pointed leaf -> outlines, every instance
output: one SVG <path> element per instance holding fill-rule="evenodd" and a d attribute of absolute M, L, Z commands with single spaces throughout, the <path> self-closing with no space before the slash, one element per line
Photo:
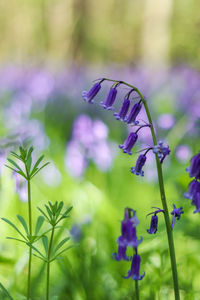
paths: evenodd
<path fill-rule="evenodd" d="M 30 158 L 33 151 L 35 149 L 31 146 L 28 152 L 27 157 L 27 161 L 29 158 L 29 156 Z"/>
<path fill-rule="evenodd" d="M 59 204 L 56 214 L 57 219 L 58 217 L 59 216 L 62 209 L 64 205 L 63 201 L 62 200 Z"/>
<path fill-rule="evenodd" d="M 31 174 L 31 178 L 32 178 L 40 171 L 46 166 L 51 163 L 49 162 L 46 163 L 40 168 L 32 175 Z"/>
<path fill-rule="evenodd" d="M 42 240 L 43 244 L 46 254 L 47 257 L 48 255 L 48 240 L 47 236 L 42 236 Z"/>
<path fill-rule="evenodd" d="M 25 243 L 27 242 L 25 241 L 23 241 L 23 240 L 11 237 L 5 237 L 8 239 L 19 241 Z"/>
<path fill-rule="evenodd" d="M 44 261 L 44 262 L 48 262 L 47 261 L 44 257 L 43 259 L 42 257 L 37 255 L 33 253 L 34 256 Z"/>
<path fill-rule="evenodd" d="M 29 236 L 29 232 L 26 222 L 22 216 L 18 215 L 17 216 L 17 217 L 20 222 L 24 228 L 26 232 L 27 236 Z"/>
<path fill-rule="evenodd" d="M 50 221 L 47 215 L 46 214 L 41 208 L 37 207 L 39 211 L 43 214 L 46 219 L 50 222 Z"/>
<path fill-rule="evenodd" d="M 52 218 L 52 213 L 47 205 L 45 204 L 46 209 L 48 214 L 50 218 L 51 221 Z"/>
<path fill-rule="evenodd" d="M 11 151 L 11 153 L 10 151 L 11 155 L 20 160 L 23 161 L 20 156 L 15 153 L 16 152 Z"/>
<path fill-rule="evenodd" d="M 9 220 L 5 218 L 2 218 L 2 220 L 6 222 L 16 230 L 26 241 L 27 239 L 26 238 L 14 224 Z"/>
<path fill-rule="evenodd" d="M 10 300 L 14 300 L 4 286 L 0 283 L 0 288 L 3 292 L 5 294 L 1 296 L 5 296 Z M 3 299 L 5 299 L 4 297 Z"/>
<path fill-rule="evenodd" d="M 45 218 L 43 216 L 39 216 L 36 223 L 35 231 L 35 235 L 39 235 L 38 234 L 44 222 Z"/>
<path fill-rule="evenodd" d="M 29 176 L 30 176 L 31 165 L 32 161 L 32 157 L 30 156 L 27 161 L 26 163 Z"/>
<path fill-rule="evenodd" d="M 43 154 L 36 162 L 33 168 L 31 175 L 32 177 L 32 175 L 36 170 L 41 161 L 43 160 L 44 156 Z"/>
<path fill-rule="evenodd" d="M 26 244 L 40 255 L 41 257 L 45 259 L 44 255 L 35 247 L 31 244 L 28 242 Z"/>
<path fill-rule="evenodd" d="M 18 173 L 18 170 L 15 169 L 5 164 L 6 167 L 17 173 Z"/>
<path fill-rule="evenodd" d="M 66 237 L 68 238 L 63 239 L 56 247 L 53 252 L 55 255 L 57 251 L 68 241 L 69 241 L 70 237 Z"/>
<path fill-rule="evenodd" d="M 52 262 L 53 261 L 63 253 L 71 248 L 75 247 L 73 246 L 73 245 L 66 248 L 57 254 L 54 258 L 50 260 Z"/>
<path fill-rule="evenodd" d="M 23 173 L 23 177 L 24 175 L 26 178 L 26 176 L 22 170 L 16 162 L 9 158 L 6 159 L 12 164 L 22 173 Z"/>

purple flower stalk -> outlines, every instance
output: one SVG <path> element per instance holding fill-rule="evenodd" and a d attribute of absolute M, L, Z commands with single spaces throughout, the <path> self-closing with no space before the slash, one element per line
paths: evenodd
<path fill-rule="evenodd" d="M 123 277 L 126 279 L 130 278 L 131 276 L 133 280 L 142 280 L 145 275 L 145 273 L 142 275 L 140 275 L 140 266 L 141 260 L 140 255 L 136 254 L 133 257 L 131 267 L 132 268 L 128 271 L 127 276 Z"/>
<path fill-rule="evenodd" d="M 124 99 L 124 101 L 118 113 L 117 114 L 115 111 L 114 116 L 117 120 L 125 121 L 126 120 L 126 116 L 130 105 L 130 100 L 128 99 Z"/>
<path fill-rule="evenodd" d="M 127 124 L 133 124 L 135 125 L 139 123 L 140 122 L 136 121 L 136 117 L 137 117 L 141 109 L 142 106 L 139 101 L 138 103 L 134 104 L 128 116 L 127 115 L 125 122 L 126 120 Z"/>
<path fill-rule="evenodd" d="M 104 102 L 100 102 L 100 104 L 104 109 L 109 110 L 113 110 L 115 109 L 111 106 L 114 104 L 117 94 L 117 90 L 115 86 L 114 88 L 111 88 L 109 92 L 105 101 Z"/>
<path fill-rule="evenodd" d="M 189 174 L 189 175 L 191 178 L 194 177 L 197 179 L 200 179 L 200 152 L 192 158 L 190 163 L 190 167 L 185 170 L 190 173 Z"/>
<path fill-rule="evenodd" d="M 129 153 L 127 154 L 132 155 L 132 152 L 131 151 L 136 142 L 138 138 L 138 137 L 137 133 L 131 132 L 133 133 L 130 133 L 128 137 L 125 141 L 123 145 L 119 145 L 119 148 L 123 149 L 124 154 L 125 153 Z"/>
<path fill-rule="evenodd" d="M 146 161 L 146 155 L 141 154 L 141 156 L 140 154 L 136 162 L 136 166 L 135 167 L 131 167 L 131 172 L 136 175 L 144 176 L 144 170 L 143 172 L 142 168 L 144 165 Z"/>
<path fill-rule="evenodd" d="M 91 89 L 87 92 L 88 91 L 83 91 L 82 94 L 83 99 L 87 102 L 91 104 L 94 103 L 94 99 L 93 101 L 94 98 L 97 94 L 101 88 L 101 83 L 95 83 Z"/>
<path fill-rule="evenodd" d="M 157 232 L 158 220 L 158 216 L 155 214 L 154 214 L 151 219 L 150 228 L 148 229 L 147 230 L 148 233 L 151 234 L 155 234 Z"/>
<path fill-rule="evenodd" d="M 175 219 L 176 217 L 178 221 L 179 220 L 181 216 L 181 214 L 185 213 L 184 212 L 182 208 L 183 207 L 177 208 L 176 207 L 173 203 L 173 211 L 171 213 L 173 216 L 171 224 L 172 228 L 172 230 L 175 224 Z"/>

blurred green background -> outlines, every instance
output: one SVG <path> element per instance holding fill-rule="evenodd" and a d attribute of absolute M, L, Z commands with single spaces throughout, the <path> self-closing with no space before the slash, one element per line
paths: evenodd
<path fill-rule="evenodd" d="M 147 234 L 151 218 L 146 217 L 152 206 L 161 207 L 155 167 L 153 156 L 149 155 L 145 168 L 145 177 L 139 178 L 130 173 L 130 167 L 134 166 L 137 156 L 135 152 L 151 144 L 151 138 L 146 130 L 141 131 L 139 142 L 132 156 L 125 155 L 117 148 L 127 136 L 127 127 L 114 119 L 111 112 L 105 111 L 98 105 L 91 106 L 82 101 L 81 92 L 90 88 L 94 79 L 105 76 L 130 82 L 141 90 L 148 101 L 159 139 L 165 140 L 170 146 L 171 154 L 165 161 L 163 166 L 168 204 L 171 211 L 173 203 L 184 208 L 184 214 L 176 224 L 174 232 L 181 296 L 185 300 L 200 299 L 200 254 L 200 215 L 193 213 L 194 207 L 184 197 L 190 179 L 185 171 L 191 157 L 199 151 L 200 145 L 199 138 L 200 110 L 199 1 L 171 0 L 110 0 L 97 2 L 90 0 L 11 0 L 0 2 L 0 32 L 1 36 L 0 59 L 0 176 L 0 216 L 17 222 L 16 214 L 21 214 L 27 219 L 26 185 L 3 166 L 10 150 L 16 150 L 19 144 L 34 144 L 36 156 L 43 152 L 51 163 L 41 174 L 34 178 L 32 190 L 34 221 L 38 213 L 36 207 L 42 207 L 48 201 L 64 201 L 66 206 L 73 205 L 71 217 L 62 228 L 57 231 L 57 236 L 71 235 L 72 240 L 77 246 L 65 254 L 62 259 L 53 263 L 51 278 L 51 299 L 90 300 L 125 300 L 134 299 L 134 281 L 122 279 L 130 267 L 130 262 L 116 262 L 110 257 L 117 249 L 116 239 L 120 234 L 120 223 L 126 206 L 136 209 L 139 221 L 138 236 L 143 236 L 143 243 L 138 247 L 142 260 L 141 269 L 146 275 L 140 283 L 141 299 L 158 300 L 173 299 L 172 282 L 164 220 L 160 214 L 158 233 L 154 236 Z M 15 300 L 25 300 L 28 250 L 13 241 L 6 240 L 6 236 L 14 234 L 8 226 L 1 221 L 0 260 L 0 281 L 9 291 Z M 45 269 L 41 262 L 34 258 L 32 286 L 32 300 L 44 299 L 45 279 Z M 110 84 L 105 84 L 97 97 L 97 102 L 104 100 Z M 118 97 L 118 104 L 123 98 L 127 89 L 121 88 Z M 146 119 L 142 111 L 139 118 Z"/>

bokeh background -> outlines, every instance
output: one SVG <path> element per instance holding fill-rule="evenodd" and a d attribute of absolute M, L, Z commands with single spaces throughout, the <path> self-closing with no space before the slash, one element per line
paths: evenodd
<path fill-rule="evenodd" d="M 126 205 L 135 209 L 140 222 L 138 226 L 138 236 L 143 236 L 143 243 L 138 247 L 142 258 L 141 271 L 147 273 L 140 283 L 141 299 L 173 299 L 172 279 L 163 216 L 159 217 L 159 229 L 155 237 L 146 233 L 151 219 L 147 216 L 153 206 L 161 206 L 153 156 L 149 155 L 145 168 L 145 178 L 139 178 L 130 173 L 130 167 L 134 166 L 137 156 L 135 152 L 152 144 L 147 130 L 141 130 L 139 143 L 132 156 L 124 155 L 117 146 L 126 138 L 128 130 L 125 124 L 116 121 L 110 112 L 105 111 L 98 105 L 89 105 L 81 100 L 81 91 L 90 88 L 94 79 L 104 76 L 128 81 L 140 89 L 148 101 L 159 139 L 166 141 L 170 145 L 171 155 L 164 162 L 164 173 L 167 197 L 170 210 L 173 203 L 184 208 L 184 214 L 176 225 L 174 231 L 181 295 L 184 300 L 200 299 L 200 253 L 200 215 L 193 213 L 194 207 L 183 197 L 190 179 L 184 169 L 189 165 L 190 158 L 199 151 L 200 115 L 200 30 L 199 0 L 171 0 L 104 0 L 100 1 L 82 0 L 10 0 L 0 2 L 0 135 L 0 215 L 17 223 L 16 215 L 20 214 L 27 218 L 27 196 L 25 183 L 5 168 L 4 164 L 11 149 L 15 151 L 20 144 L 33 144 L 36 156 L 42 153 L 51 164 L 33 180 L 32 191 L 34 221 L 38 213 L 36 206 L 42 207 L 48 201 L 64 201 L 66 206 L 73 205 L 71 217 L 57 233 L 57 237 L 71 235 L 71 243 L 78 245 L 65 254 L 62 259 L 53 263 L 51 281 L 51 299 L 88 300 L 117 300 L 134 299 L 134 281 L 122 279 L 131 266 L 129 262 L 116 262 L 110 257 L 117 249 L 116 239 L 120 234 L 120 224 Z M 15 235 L 1 220 L 0 259 L 0 281 L 9 291 L 15 300 L 26 299 L 27 251 L 22 245 L 6 239 L 7 235 Z M 45 266 L 34 257 L 32 300 L 44 299 L 45 277 Z M 110 85 L 105 83 L 97 98 L 97 102 L 104 100 Z M 120 88 L 118 100 L 122 99 L 128 89 Z M 144 111 L 139 118 L 144 119 Z M 0 299 L 8 299 L 2 294 Z"/>

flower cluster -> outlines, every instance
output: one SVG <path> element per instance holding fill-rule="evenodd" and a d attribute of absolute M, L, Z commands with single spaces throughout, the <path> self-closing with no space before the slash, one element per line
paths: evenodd
<path fill-rule="evenodd" d="M 189 187 L 187 192 L 184 195 L 185 198 L 192 200 L 192 205 L 196 206 L 196 210 L 195 208 L 194 213 L 199 212 L 200 214 L 200 181 L 199 183 L 200 177 L 200 151 L 197 155 L 193 156 L 192 160 L 191 158 L 190 166 L 185 170 L 189 173 L 189 177 L 191 178 L 195 177 L 194 178 L 189 184 Z"/>
<path fill-rule="evenodd" d="M 151 219 L 150 228 L 146 231 L 150 234 L 155 234 L 157 232 L 158 222 L 158 218 L 157 214 L 163 212 L 164 214 L 164 210 L 156 207 L 152 207 L 152 208 L 156 208 L 156 211 L 154 211 L 148 214 L 147 216 L 150 215 L 152 215 Z M 172 221 L 171 222 L 171 226 L 173 230 L 175 223 L 175 219 L 179 220 L 182 214 L 184 213 L 182 207 L 178 208 L 173 204 L 173 210 L 171 211 L 171 215 L 173 215 Z"/>
<path fill-rule="evenodd" d="M 136 131 L 131 131 L 128 136 L 125 140 L 124 143 L 119 145 L 119 147 L 123 152 L 127 154 L 132 155 L 132 150 L 136 143 L 137 143 L 139 130 L 143 128 L 149 128 L 152 126 L 143 121 L 144 123 L 138 122 L 137 118 L 142 108 L 143 100 L 141 98 L 141 96 L 136 89 L 131 88 L 125 96 L 120 108 L 118 112 L 114 112 L 113 116 L 114 116 L 116 120 L 119 120 L 126 123 L 127 125 L 131 125 L 131 129 L 134 125 L 138 127 Z M 103 78 L 93 85 L 93 86 L 88 92 L 83 90 L 82 95 L 84 100 L 92 105 L 94 102 L 94 98 L 98 93 L 100 91 L 102 82 L 108 80 L 114 82 L 105 100 L 100 102 L 100 104 L 104 109 L 114 111 L 114 104 L 117 99 L 117 88 L 125 82 L 107 79 Z M 164 145 L 161 140 L 158 144 L 147 148 L 145 152 L 139 156 L 134 167 L 131 167 L 131 172 L 136 175 L 144 176 L 143 166 L 144 166 L 147 159 L 146 155 L 150 150 L 157 155 L 161 163 L 163 162 L 165 158 L 170 152 L 169 147 Z M 139 101 L 135 103 L 131 106 L 131 96 L 135 91 L 139 96 Z"/>
<path fill-rule="evenodd" d="M 136 228 L 139 222 L 139 221 L 136 216 L 136 212 L 132 209 L 128 208 L 125 208 L 124 218 L 121 223 L 121 236 L 117 239 L 118 249 L 118 253 L 115 253 L 112 255 L 114 259 L 118 261 L 123 260 L 124 260 L 128 261 L 132 259 L 131 269 L 127 272 L 127 276 L 124 276 L 125 280 L 126 279 L 131 277 L 134 280 L 140 280 L 144 277 L 145 273 L 142 275 L 140 275 L 140 264 L 141 260 L 140 255 L 138 255 L 137 249 L 138 245 L 142 242 L 142 237 L 138 240 L 136 232 Z M 128 257 L 126 253 L 127 251 L 127 247 L 129 247 L 133 248 L 134 253 L 133 257 Z"/>

